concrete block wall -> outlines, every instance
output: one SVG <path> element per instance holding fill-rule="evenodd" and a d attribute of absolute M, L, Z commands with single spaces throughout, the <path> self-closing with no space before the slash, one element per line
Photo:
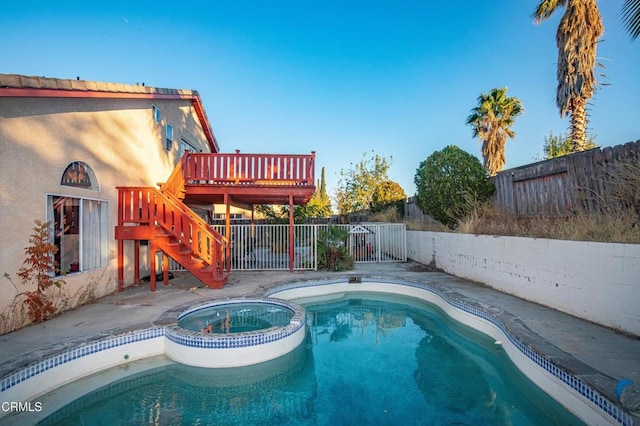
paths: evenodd
<path fill-rule="evenodd" d="M 553 308 L 580 318 L 635 335 L 640 337 L 640 244 L 599 243 L 527 238 L 415 231 L 407 231 L 407 258 L 426 264 L 434 261 L 437 266 L 446 272 L 459 277 L 479 282 L 503 292 Z"/>

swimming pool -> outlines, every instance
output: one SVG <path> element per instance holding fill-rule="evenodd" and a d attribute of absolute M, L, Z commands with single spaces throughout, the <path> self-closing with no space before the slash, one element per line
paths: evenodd
<path fill-rule="evenodd" d="M 630 417 L 584 382 L 554 366 L 550 360 L 518 341 L 491 313 L 491 309 L 476 306 L 457 299 L 453 293 L 440 291 L 420 282 L 374 277 L 355 280 L 343 278 L 330 280 L 291 283 L 266 292 L 265 296 L 297 301 L 307 306 L 318 302 L 331 300 L 353 292 L 366 292 L 384 295 L 389 294 L 405 295 L 412 299 L 431 302 L 439 307 L 446 315 L 479 331 L 490 337 L 489 341 L 500 340 L 501 345 L 492 344 L 507 355 L 532 381 L 542 387 L 564 406 L 568 407 L 582 419 L 597 419 L 603 423 L 633 424 Z M 120 366 L 134 371 L 139 359 L 162 353 L 164 329 L 155 328 L 112 338 L 105 342 L 92 343 L 86 352 L 92 355 L 113 352 Z M 25 386 L 32 392 L 40 389 L 41 393 L 21 398 L 26 401 L 42 395 L 42 389 L 51 389 L 55 380 L 60 380 L 58 374 L 48 375 L 49 370 L 61 370 L 69 364 L 76 364 L 85 358 L 85 348 L 79 348 L 70 353 L 59 354 L 2 379 L 2 392 L 25 395 Z M 131 342 L 136 342 L 137 354 L 123 361 L 122 354 L 132 354 Z M 76 379 L 84 375 L 74 368 Z M 99 358 L 94 364 L 108 365 Z M 340 329 L 333 337 L 340 336 Z M 109 378 L 103 384 L 114 380 Z M 120 376 L 127 376 L 120 371 Z"/>
<path fill-rule="evenodd" d="M 79 422 L 114 424 L 128 423 L 261 425 L 412 424 L 466 424 L 571 425 L 582 423 L 531 383 L 514 367 L 501 347 L 490 338 L 453 321 L 441 310 L 428 303 L 405 297 L 382 296 L 370 293 L 354 293 L 306 306 L 308 332 L 306 342 L 286 357 L 273 362 L 237 369 L 204 369 L 171 364 L 125 378 L 82 397 L 45 419 L 42 424 L 75 424 Z"/>

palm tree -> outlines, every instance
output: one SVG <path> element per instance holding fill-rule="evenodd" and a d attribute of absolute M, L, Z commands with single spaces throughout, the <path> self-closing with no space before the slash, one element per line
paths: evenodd
<path fill-rule="evenodd" d="M 507 87 L 492 89 L 489 94 L 483 93 L 478 97 L 478 106 L 472 109 L 466 123 L 473 127 L 473 137 L 479 138 L 482 142 L 482 153 L 484 160 L 484 167 L 492 177 L 505 166 L 505 145 L 508 138 L 515 138 L 515 132 L 511 129 L 516 117 L 524 113 L 524 108 L 520 100 L 515 97 L 506 97 Z"/>
<path fill-rule="evenodd" d="M 622 18 L 627 30 L 631 37 L 634 41 L 640 34 L 640 0 L 626 0 L 622 7 Z"/>
<path fill-rule="evenodd" d="M 556 101 L 561 117 L 570 114 L 570 137 L 575 151 L 581 151 L 585 149 L 587 137 L 586 130 L 588 122 L 586 107 L 587 103 L 597 89 L 597 82 L 595 74 L 597 43 L 604 31 L 601 16 L 595 0 L 542 0 L 533 14 L 534 20 L 538 23 L 549 18 L 555 11 L 562 7 L 566 7 L 565 13 L 561 19 L 556 34 L 556 42 L 558 49 L 557 80 L 558 81 Z"/>

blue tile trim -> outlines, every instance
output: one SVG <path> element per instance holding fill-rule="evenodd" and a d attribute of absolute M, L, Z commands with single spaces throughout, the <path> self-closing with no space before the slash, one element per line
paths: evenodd
<path fill-rule="evenodd" d="M 0 392 L 4 392 L 20 383 L 32 378 L 46 371 L 83 357 L 100 352 L 131 343 L 148 340 L 164 336 L 165 331 L 163 327 L 153 327 L 107 338 L 92 342 L 77 347 L 51 356 L 22 368 L 5 376 L 0 379 Z"/>
<path fill-rule="evenodd" d="M 193 348 L 216 349 L 241 348 L 255 346 L 280 340 L 293 335 L 305 325 L 305 310 L 297 304 L 273 298 L 239 298 L 237 299 L 224 299 L 197 305 L 185 311 L 178 316 L 178 320 L 189 314 L 211 307 L 226 306 L 234 304 L 255 303 L 271 304 L 289 309 L 294 312 L 289 325 L 272 327 L 268 329 L 241 333 L 223 334 L 214 333 L 210 334 L 205 334 L 184 329 L 176 325 L 166 326 L 165 337 L 176 344 Z"/>
<path fill-rule="evenodd" d="M 632 417 L 582 380 L 572 374 L 553 364 L 551 360 L 544 355 L 534 350 L 521 341 L 507 329 L 501 321 L 490 313 L 478 307 L 450 297 L 443 292 L 424 283 L 383 277 L 362 277 L 362 283 L 376 283 L 402 285 L 416 288 L 433 293 L 438 296 L 445 302 L 451 306 L 485 320 L 494 325 L 503 332 L 514 346 L 527 357 L 550 374 L 557 378 L 589 400 L 592 404 L 617 423 L 624 426 L 633 426 L 634 422 Z M 335 284 L 347 283 L 347 278 L 291 283 L 265 291 L 265 296 L 271 296 L 286 290 Z"/>
<path fill-rule="evenodd" d="M 235 348 L 259 345 L 288 337 L 304 326 L 304 310 L 296 304 L 275 299 L 245 299 L 232 299 L 243 303 L 269 301 L 278 305 L 288 307 L 294 306 L 294 316 L 288 327 L 276 327 L 258 332 L 229 335 L 202 334 L 185 330 L 176 326 L 154 327 L 107 338 L 68 350 L 22 368 L 5 376 L 0 379 L 0 392 L 4 392 L 18 384 L 58 366 L 82 357 L 127 344 L 164 336 L 177 343 L 192 347 L 209 348 Z M 488 312 L 473 305 L 449 297 L 444 293 L 421 282 L 384 278 L 369 278 L 363 277 L 362 282 L 403 285 L 413 287 L 436 294 L 451 306 L 488 321 L 500 329 L 514 346 L 535 363 L 573 389 L 577 391 L 619 424 L 626 426 L 633 426 L 633 418 L 582 380 L 556 366 L 545 356 L 532 349 L 512 335 L 498 319 Z M 347 283 L 346 278 L 338 279 L 292 283 L 268 290 L 264 296 L 269 296 L 289 289 L 321 286 L 331 284 Z M 218 304 L 229 303 L 230 299 L 198 305 L 182 313 L 179 318 L 191 312 Z"/>

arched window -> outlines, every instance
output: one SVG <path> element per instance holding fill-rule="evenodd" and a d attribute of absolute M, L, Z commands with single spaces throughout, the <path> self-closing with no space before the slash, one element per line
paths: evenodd
<path fill-rule="evenodd" d="M 94 174 L 91 168 L 85 163 L 81 161 L 74 161 L 67 166 L 62 176 L 61 185 L 69 186 L 79 188 L 90 190 L 98 190 L 97 182 Z"/>
<path fill-rule="evenodd" d="M 85 271 L 107 266 L 109 261 L 109 205 L 108 201 L 83 196 L 79 197 L 49 194 L 47 198 L 47 219 L 52 225 L 52 232 L 54 243 L 58 249 L 55 256 L 57 268 L 56 276 Z M 86 163 L 79 161 L 74 161 L 67 166 L 61 178 L 61 185 L 95 191 L 99 190 L 98 182 L 92 170 Z"/>

